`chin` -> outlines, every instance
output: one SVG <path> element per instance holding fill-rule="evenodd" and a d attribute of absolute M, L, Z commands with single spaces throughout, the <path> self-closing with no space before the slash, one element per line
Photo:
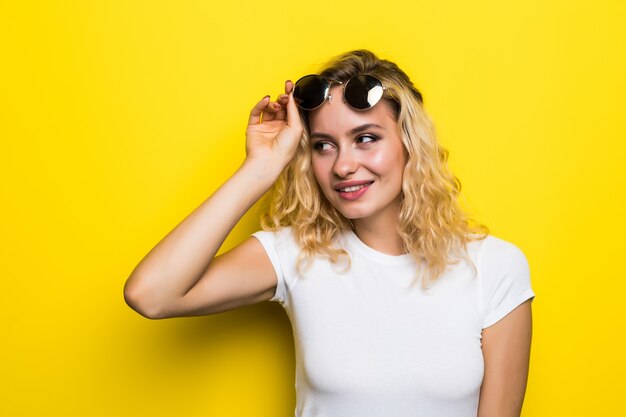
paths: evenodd
<path fill-rule="evenodd" d="M 360 209 L 353 209 L 349 210 L 343 209 L 343 210 L 340 208 L 335 206 L 336 209 L 347 219 L 353 220 L 367 217 L 371 214 L 366 210 Z"/>
<path fill-rule="evenodd" d="M 328 202 L 345 218 L 351 220 L 366 218 L 370 216 L 376 212 L 377 208 L 372 206 L 371 202 L 366 201 L 358 202 L 346 202 L 342 200 L 331 199 L 326 195 Z"/>

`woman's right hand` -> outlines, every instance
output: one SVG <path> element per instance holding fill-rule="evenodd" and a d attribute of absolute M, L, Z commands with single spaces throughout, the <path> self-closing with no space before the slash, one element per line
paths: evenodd
<path fill-rule="evenodd" d="M 279 95 L 276 101 L 272 102 L 269 96 L 265 97 L 255 105 L 251 111 L 246 133 L 246 159 L 260 161 L 271 164 L 278 164 L 281 171 L 291 160 L 295 154 L 302 134 L 303 128 L 297 107 L 293 98 L 294 83 L 288 80 L 285 84 L 285 93 Z"/>

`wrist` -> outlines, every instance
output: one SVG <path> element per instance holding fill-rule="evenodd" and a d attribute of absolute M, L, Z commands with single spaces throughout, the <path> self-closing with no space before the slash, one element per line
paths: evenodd
<path fill-rule="evenodd" d="M 284 168 L 284 165 L 278 163 L 274 160 L 266 160 L 259 158 L 246 158 L 243 162 L 239 169 L 252 177 L 256 181 L 267 184 L 268 189 L 276 180 Z"/>

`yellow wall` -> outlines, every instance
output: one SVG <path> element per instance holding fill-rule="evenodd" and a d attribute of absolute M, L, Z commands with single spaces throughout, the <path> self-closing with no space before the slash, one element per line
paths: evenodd
<path fill-rule="evenodd" d="M 625 416 L 624 301 L 624 217 L 626 116 L 626 3 L 620 0 L 570 1 L 377 1 L 266 2 L 114 1 L 7 1 L 0 4 L 0 117 L 2 202 L 0 416 L 293 416 L 294 353 L 288 320 L 278 304 L 265 303 L 215 316 L 149 321 L 126 307 L 121 288 L 135 265 L 170 230 L 234 172 L 244 157 L 244 131 L 249 109 L 263 95 L 280 93 L 284 80 L 310 73 L 329 57 L 353 48 L 368 48 L 396 62 L 409 73 L 422 92 L 465 191 L 465 205 L 498 236 L 516 243 L 529 257 L 536 299 L 530 376 L 523 416 Z M 258 227 L 254 215 L 245 217 L 226 244 L 230 248 Z"/>

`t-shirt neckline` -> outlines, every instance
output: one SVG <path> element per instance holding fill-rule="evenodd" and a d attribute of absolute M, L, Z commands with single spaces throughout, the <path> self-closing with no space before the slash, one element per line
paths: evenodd
<path fill-rule="evenodd" d="M 386 254 L 374 249 L 367 245 L 351 230 L 347 230 L 345 233 L 347 240 L 354 248 L 367 257 L 382 264 L 395 265 L 407 264 L 413 261 L 413 257 L 408 253 L 400 255 L 392 255 Z"/>

